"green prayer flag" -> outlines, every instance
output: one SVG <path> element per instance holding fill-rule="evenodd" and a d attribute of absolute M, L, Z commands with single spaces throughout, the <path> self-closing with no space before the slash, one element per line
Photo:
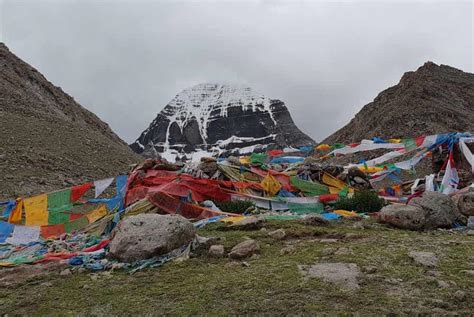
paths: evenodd
<path fill-rule="evenodd" d="M 343 198 L 347 197 L 347 196 L 349 192 L 349 191 L 348 187 L 345 187 L 338 193 L 339 197 Z"/>
<path fill-rule="evenodd" d="M 416 149 L 417 147 L 415 140 L 416 139 L 410 138 L 406 139 L 403 139 L 403 141 L 405 148 L 406 151 L 410 151 Z"/>
<path fill-rule="evenodd" d="M 321 203 L 288 203 L 288 206 L 291 212 L 301 215 L 303 214 L 318 213 L 318 214 L 323 212 L 324 210 L 324 205 Z"/>
<path fill-rule="evenodd" d="M 292 185 L 294 186 L 304 193 L 305 195 L 310 196 L 317 196 L 325 194 L 329 194 L 329 190 L 328 186 L 315 182 L 311 182 L 303 180 L 296 176 L 292 176 L 290 179 Z"/>
<path fill-rule="evenodd" d="M 252 153 L 250 157 L 250 161 L 251 165 L 263 165 L 266 163 L 267 159 L 267 155 L 264 153 Z"/>
<path fill-rule="evenodd" d="M 73 206 L 70 200 L 71 193 L 71 189 L 64 190 L 50 193 L 48 193 L 48 223 L 51 225 L 57 224 L 61 224 L 65 223 L 69 221 L 69 211 Z"/>

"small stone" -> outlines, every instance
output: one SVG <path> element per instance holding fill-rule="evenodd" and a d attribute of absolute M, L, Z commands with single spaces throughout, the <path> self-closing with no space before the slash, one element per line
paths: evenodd
<path fill-rule="evenodd" d="M 461 273 L 468 274 L 466 275 L 474 276 L 474 270 L 462 270 Z"/>
<path fill-rule="evenodd" d="M 240 264 L 245 267 L 250 267 L 250 264 L 248 262 L 244 261 Z"/>
<path fill-rule="evenodd" d="M 428 267 L 436 267 L 438 264 L 438 259 L 433 252 L 420 252 L 412 251 L 408 254 L 410 258 L 411 258 L 418 264 Z"/>
<path fill-rule="evenodd" d="M 51 287 L 53 284 L 50 282 L 44 282 L 39 285 L 46 287 Z"/>
<path fill-rule="evenodd" d="M 474 230 L 469 230 L 465 233 L 469 236 L 474 236 Z"/>
<path fill-rule="evenodd" d="M 261 232 L 265 232 L 268 230 L 264 227 L 260 229 Z"/>
<path fill-rule="evenodd" d="M 67 276 L 72 274 L 72 273 L 70 269 L 65 269 L 60 272 L 60 276 Z"/>
<path fill-rule="evenodd" d="M 296 248 L 292 245 L 288 245 L 290 246 L 287 246 L 281 249 L 280 252 L 281 255 L 291 255 L 295 253 L 296 252 Z"/>
<path fill-rule="evenodd" d="M 460 302 L 464 301 L 466 299 L 466 295 L 464 291 L 459 290 L 455 292 L 454 295 L 453 295 L 456 300 Z"/>
<path fill-rule="evenodd" d="M 240 262 L 236 261 L 231 261 L 227 263 L 226 262 L 225 267 L 230 268 L 234 268 L 239 267 L 241 266 Z"/>
<path fill-rule="evenodd" d="M 364 266 L 363 268 L 362 266 L 362 271 L 367 274 L 373 274 L 377 272 L 377 267 L 375 266 Z"/>
<path fill-rule="evenodd" d="M 333 254 L 337 251 L 336 250 L 335 248 L 331 248 L 327 247 L 328 248 L 324 248 L 322 251 L 322 255 L 324 256 L 328 256 Z"/>
<path fill-rule="evenodd" d="M 345 247 L 341 247 L 343 248 L 340 248 L 333 254 L 338 255 L 348 255 L 353 254 L 353 253 L 352 249 Z"/>
<path fill-rule="evenodd" d="M 446 282 L 441 280 L 437 280 L 438 287 L 443 288 L 449 288 L 450 286 L 450 284 Z"/>
<path fill-rule="evenodd" d="M 323 243 L 337 243 L 338 241 L 338 239 L 320 239 L 320 242 Z"/>
<path fill-rule="evenodd" d="M 79 272 L 77 273 L 82 273 L 86 272 L 86 269 L 84 267 L 80 267 L 77 271 Z"/>
<path fill-rule="evenodd" d="M 441 272 L 432 270 L 427 271 L 426 273 L 428 276 L 437 277 L 441 276 Z"/>
<path fill-rule="evenodd" d="M 354 233 L 346 233 L 344 237 L 346 239 L 354 239 L 358 237 L 358 235 Z"/>
<path fill-rule="evenodd" d="M 224 245 L 213 245 L 209 248 L 208 255 L 212 257 L 223 257 L 224 255 L 225 250 L 224 249 Z"/>
<path fill-rule="evenodd" d="M 254 240 L 250 239 L 242 242 L 233 247 L 230 253 L 229 252 L 229 257 L 235 259 L 239 259 L 249 257 L 255 253 L 259 253 L 260 249 L 259 243 Z"/>
<path fill-rule="evenodd" d="M 90 285 L 86 284 L 84 284 L 82 288 L 85 289 L 90 289 Z"/>
<path fill-rule="evenodd" d="M 91 280 L 95 281 L 99 279 L 99 276 L 96 274 L 91 274 L 90 276 Z"/>
<path fill-rule="evenodd" d="M 282 240 L 286 237 L 286 233 L 284 229 L 279 229 L 272 231 L 268 232 L 268 236 L 272 237 L 273 238 L 278 240 Z"/>

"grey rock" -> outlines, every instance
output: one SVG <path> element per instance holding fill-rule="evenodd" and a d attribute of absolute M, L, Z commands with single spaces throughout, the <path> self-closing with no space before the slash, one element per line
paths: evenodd
<path fill-rule="evenodd" d="M 288 245 L 290 246 L 287 246 L 281 249 L 280 252 L 281 255 L 292 255 L 296 252 L 296 248 L 292 245 Z"/>
<path fill-rule="evenodd" d="M 346 290 L 355 290 L 360 288 L 358 281 L 358 276 L 360 275 L 360 271 L 359 267 L 355 264 L 351 263 L 320 263 L 309 266 L 299 266 L 300 271 L 310 277 L 314 277 L 319 278 L 326 282 L 333 283 Z"/>
<path fill-rule="evenodd" d="M 420 230 L 424 228 L 425 220 L 425 214 L 422 208 L 417 207 L 408 205 L 392 204 L 394 205 L 389 205 L 382 208 L 379 214 L 379 220 L 380 222 L 389 224 L 398 228 L 413 230 Z"/>
<path fill-rule="evenodd" d="M 450 286 L 450 284 L 444 281 L 440 280 L 436 280 L 437 282 L 438 287 L 443 288 L 449 288 Z"/>
<path fill-rule="evenodd" d="M 466 193 L 454 195 L 452 199 L 459 212 L 464 215 L 468 217 L 470 216 L 474 216 L 474 192 L 472 191 L 471 191 Z"/>
<path fill-rule="evenodd" d="M 343 247 L 341 248 L 340 248 L 333 254 L 338 255 L 349 255 L 353 254 L 353 252 L 351 248 Z"/>
<path fill-rule="evenodd" d="M 460 290 L 459 290 L 455 292 L 453 296 L 456 300 L 460 302 L 465 301 L 466 297 L 466 296 L 465 292 L 464 292 Z"/>
<path fill-rule="evenodd" d="M 422 197 L 416 197 L 411 200 L 409 205 L 402 205 L 396 204 L 386 206 L 379 212 L 379 221 L 399 228 L 413 230 L 418 230 L 442 228 L 451 228 L 459 217 L 454 204 L 450 197 L 441 193 L 435 192 L 425 192 Z"/>
<path fill-rule="evenodd" d="M 336 243 L 340 240 L 336 239 L 320 239 L 319 241 L 322 243 Z"/>
<path fill-rule="evenodd" d="M 225 253 L 224 246 L 222 245 L 213 245 L 209 248 L 208 255 L 212 257 L 223 257 L 224 253 Z"/>
<path fill-rule="evenodd" d="M 268 236 L 272 237 L 273 238 L 278 240 L 282 240 L 286 237 L 286 233 L 284 229 L 279 229 L 272 231 L 268 232 Z"/>
<path fill-rule="evenodd" d="M 324 256 L 328 256 L 333 254 L 335 253 L 337 249 L 333 248 L 324 248 L 322 251 L 322 255 Z"/>
<path fill-rule="evenodd" d="M 425 273 L 429 276 L 436 277 L 437 277 L 441 276 L 441 272 L 440 271 L 430 270 Z"/>
<path fill-rule="evenodd" d="M 178 215 L 139 214 L 125 219 L 119 224 L 110 245 L 110 255 L 123 262 L 131 262 L 165 254 L 190 242 L 195 238 L 195 230 L 193 224 L 186 219 Z"/>
<path fill-rule="evenodd" d="M 408 254 L 410 258 L 411 258 L 418 264 L 431 268 L 436 267 L 438 264 L 438 259 L 433 252 L 422 252 L 412 251 Z"/>
<path fill-rule="evenodd" d="M 254 240 L 250 239 L 242 242 L 233 247 L 229 254 L 229 257 L 233 259 L 240 259 L 252 256 L 252 255 L 260 252 L 260 247 L 258 242 Z"/>
<path fill-rule="evenodd" d="M 425 192 L 422 197 L 415 198 L 410 201 L 410 205 L 419 207 L 423 209 L 425 213 L 424 229 L 451 228 L 458 217 L 455 205 L 453 201 L 449 196 L 436 192 Z"/>
<path fill-rule="evenodd" d="M 72 274 L 72 271 L 69 269 L 65 269 L 60 272 L 60 276 L 67 276 Z"/>
<path fill-rule="evenodd" d="M 363 268 L 362 266 L 362 271 L 367 274 L 373 274 L 377 272 L 377 267 L 375 266 L 364 266 Z"/>

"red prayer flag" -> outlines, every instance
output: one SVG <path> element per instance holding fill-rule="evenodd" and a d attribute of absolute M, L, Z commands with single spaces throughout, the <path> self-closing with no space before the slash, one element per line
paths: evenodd
<path fill-rule="evenodd" d="M 58 237 L 62 234 L 65 233 L 65 229 L 64 224 L 57 224 L 53 225 L 49 225 L 41 226 L 40 229 L 41 236 L 44 238 L 57 237 Z"/>
<path fill-rule="evenodd" d="M 87 183 L 85 184 L 72 187 L 71 192 L 71 202 L 74 202 L 81 198 L 85 193 L 88 190 L 92 187 L 92 183 Z"/>

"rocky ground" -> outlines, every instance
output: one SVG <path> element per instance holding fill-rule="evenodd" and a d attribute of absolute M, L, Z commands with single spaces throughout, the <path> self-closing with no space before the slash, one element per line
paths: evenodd
<path fill-rule="evenodd" d="M 211 224 L 197 231 L 199 235 L 219 238 L 210 253 L 206 252 L 182 262 L 174 262 L 157 269 L 149 269 L 133 274 L 122 271 L 98 273 L 71 271 L 58 264 L 39 265 L 0 270 L 0 312 L 10 315 L 174 315 L 281 314 L 348 313 L 371 314 L 458 314 L 467 315 L 474 311 L 474 231 L 437 230 L 417 232 L 394 229 L 367 219 L 360 221 L 341 220 L 322 227 L 317 221 L 307 224 L 294 221 L 268 221 L 262 229 L 240 230 L 225 228 L 223 224 Z"/>

